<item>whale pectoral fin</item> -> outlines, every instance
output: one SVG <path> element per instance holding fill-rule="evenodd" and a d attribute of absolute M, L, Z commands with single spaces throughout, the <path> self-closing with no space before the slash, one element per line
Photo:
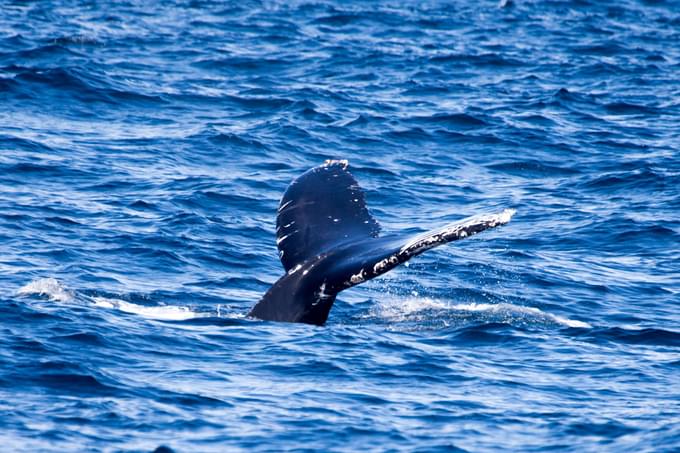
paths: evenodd
<path fill-rule="evenodd" d="M 281 261 L 286 271 L 323 252 L 334 248 L 343 243 L 354 242 L 369 238 L 376 238 L 380 230 L 379 224 L 370 214 L 366 206 L 363 192 L 354 178 L 347 169 L 348 161 L 327 161 L 322 165 L 311 169 L 293 181 L 286 191 L 279 206 L 277 218 L 277 244 Z"/>
<path fill-rule="evenodd" d="M 448 224 L 440 228 L 423 233 L 407 239 L 388 237 L 375 239 L 358 244 L 358 253 L 346 255 L 336 266 L 335 272 L 343 276 L 342 285 L 334 290 L 340 291 L 383 274 L 427 250 L 443 244 L 465 238 L 483 231 L 492 228 L 508 223 L 516 211 L 512 209 L 507 209 L 500 213 L 476 215 L 463 220 Z"/>

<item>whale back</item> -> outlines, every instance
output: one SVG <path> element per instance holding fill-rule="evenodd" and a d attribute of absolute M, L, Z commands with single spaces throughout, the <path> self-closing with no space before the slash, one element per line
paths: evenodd
<path fill-rule="evenodd" d="M 378 222 L 373 218 L 366 207 L 364 194 L 357 182 L 347 169 L 348 161 L 327 161 L 324 165 L 311 169 L 293 181 L 284 194 L 279 206 L 277 218 L 277 245 L 281 262 L 287 271 L 318 255 L 344 244 L 378 236 L 380 229 Z"/>

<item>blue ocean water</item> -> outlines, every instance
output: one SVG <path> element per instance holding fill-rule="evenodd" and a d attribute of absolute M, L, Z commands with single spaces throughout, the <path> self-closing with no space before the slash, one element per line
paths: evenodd
<path fill-rule="evenodd" d="M 680 9 L 676 1 L 334 1 L 43 1 L 3 1 L 0 13 L 0 438 L 5 451 L 152 451 L 161 445 L 176 451 L 672 451 L 680 448 Z M 280 197 L 292 179 L 328 158 L 346 158 L 383 230 L 419 232 L 473 214 L 515 207 L 517 214 L 509 225 L 429 252 L 378 279 L 341 293 L 324 327 L 257 321 L 244 316 L 282 272 L 275 245 L 275 216 Z"/>

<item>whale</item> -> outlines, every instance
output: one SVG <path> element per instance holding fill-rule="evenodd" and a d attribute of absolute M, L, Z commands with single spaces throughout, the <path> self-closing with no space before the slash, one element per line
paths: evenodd
<path fill-rule="evenodd" d="M 327 160 L 321 165 L 308 170 L 289 185 L 279 204 L 276 222 L 276 243 L 285 274 L 275 282 L 248 314 L 252 318 L 269 321 L 294 322 L 321 325 L 325 324 L 338 293 L 381 275 L 429 249 L 474 235 L 488 229 L 507 224 L 515 212 L 512 208 L 498 213 L 476 215 L 415 235 L 393 234 L 381 235 L 381 228 L 366 206 L 364 193 L 349 169 L 348 160 Z"/>

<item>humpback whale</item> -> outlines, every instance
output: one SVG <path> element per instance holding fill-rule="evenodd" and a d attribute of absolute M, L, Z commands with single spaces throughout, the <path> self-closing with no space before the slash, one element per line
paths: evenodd
<path fill-rule="evenodd" d="M 508 223 L 515 211 L 509 208 L 500 213 L 477 215 L 415 236 L 393 235 L 380 236 L 380 226 L 367 209 L 363 192 L 350 172 L 347 160 L 328 160 L 324 164 L 309 170 L 293 181 L 286 190 L 280 203 L 277 216 L 277 245 L 280 259 L 286 272 L 265 294 L 249 313 L 250 317 L 273 321 L 294 322 L 323 325 L 339 292 L 381 275 L 428 249 L 473 235 L 482 231 Z"/>

